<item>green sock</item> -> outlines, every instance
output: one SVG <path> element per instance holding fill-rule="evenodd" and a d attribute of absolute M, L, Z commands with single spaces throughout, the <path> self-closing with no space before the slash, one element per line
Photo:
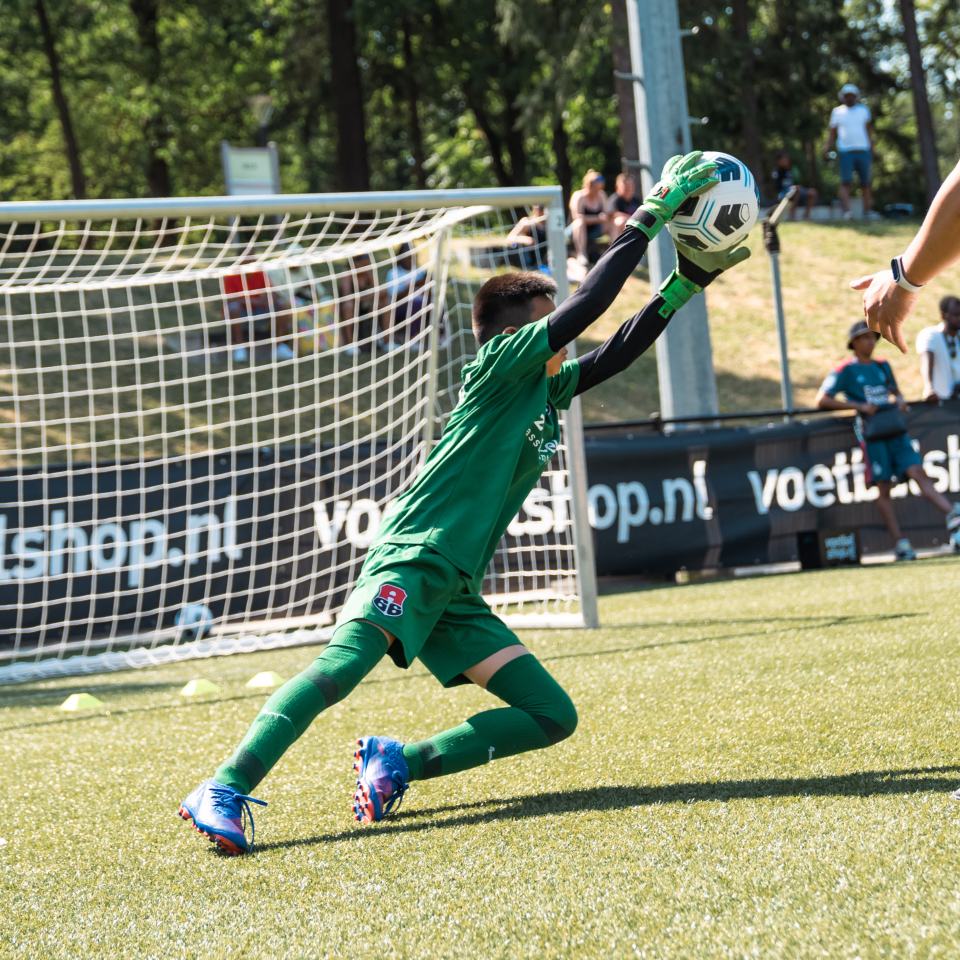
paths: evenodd
<path fill-rule="evenodd" d="M 524 655 L 508 663 L 494 674 L 486 689 L 507 703 L 508 707 L 486 711 L 470 718 L 464 723 L 424 741 L 405 745 L 403 751 L 412 781 L 454 773 L 484 764 L 494 759 L 548 746 L 572 735 L 577 723 L 576 711 L 571 699 L 533 655 Z"/>
<path fill-rule="evenodd" d="M 231 758 L 216 771 L 214 779 L 245 794 L 249 793 L 266 775 L 284 753 L 303 733 L 320 712 L 342 699 L 371 671 L 387 650 L 387 639 L 380 629 L 367 621 L 351 621 L 337 629 L 327 648 L 308 668 L 287 682 L 274 693 L 261 710 Z"/>

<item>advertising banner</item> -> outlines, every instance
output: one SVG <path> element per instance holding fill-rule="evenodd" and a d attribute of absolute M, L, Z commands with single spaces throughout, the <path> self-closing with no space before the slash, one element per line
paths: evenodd
<path fill-rule="evenodd" d="M 850 417 L 738 428 L 678 431 L 668 436 L 633 431 L 625 427 L 588 430 L 586 441 L 591 525 L 594 530 L 598 575 L 670 574 L 678 570 L 741 566 L 798 560 L 798 534 L 807 531 L 858 530 L 864 553 L 893 548 L 875 505 L 876 488 L 868 485 L 864 454 L 856 442 Z M 960 402 L 934 407 L 915 405 L 909 413 L 910 436 L 919 447 L 927 473 L 949 500 L 960 498 Z M 905 533 L 917 548 L 945 542 L 943 516 L 919 496 L 914 484 L 901 484 L 893 489 L 896 512 Z"/>
<path fill-rule="evenodd" d="M 134 635 L 168 626 L 185 603 L 206 602 L 217 619 L 242 620 L 335 613 L 342 604 L 379 525 L 389 494 L 417 464 L 410 451 L 378 454 L 360 446 L 351 453 L 299 450 L 207 455 L 158 464 L 74 465 L 68 470 L 0 472 L 0 646 L 18 633 L 22 645 L 114 633 Z M 891 548 L 849 419 L 840 417 L 804 422 L 655 434 L 622 427 L 587 431 L 588 500 L 598 575 L 670 575 L 678 570 L 744 566 L 797 560 L 800 535 L 818 531 L 847 532 L 865 553 Z M 960 499 L 960 402 L 935 407 L 914 406 L 909 428 L 935 486 L 950 499 Z M 531 494 L 507 532 L 507 548 L 517 550 L 534 535 L 541 545 L 559 544 L 569 525 L 568 494 L 552 473 Z M 899 521 L 916 548 L 944 543 L 943 516 L 904 483 L 893 490 Z"/>

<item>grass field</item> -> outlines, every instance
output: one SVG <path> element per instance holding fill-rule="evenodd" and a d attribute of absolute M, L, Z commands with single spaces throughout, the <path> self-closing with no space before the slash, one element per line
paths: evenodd
<path fill-rule="evenodd" d="M 356 734 L 379 731 L 412 738 L 451 724 L 485 705 L 486 695 L 475 689 L 441 690 L 418 666 L 406 674 L 382 664 L 351 698 L 320 719 L 256 793 L 272 805 L 259 813 L 256 855 L 236 861 L 220 857 L 174 815 L 179 799 L 230 750 L 264 699 L 242 685 L 254 672 L 272 667 L 288 677 L 315 654 L 301 649 L 4 689 L 0 696 L 0 956 L 7 957 L 768 957 L 952 957 L 960 954 L 960 807 L 948 795 L 960 782 L 960 679 L 957 668 L 956 604 L 945 600 L 960 571 L 960 559 L 622 592 L 602 599 L 603 628 L 593 632 L 534 631 L 523 637 L 573 695 L 582 716 L 576 736 L 548 752 L 510 759 L 459 776 L 414 785 L 395 820 L 364 830 L 349 819 L 351 745 Z M 94 691 L 110 712 L 70 716 L 55 710 L 69 692 Z M 206 702 L 184 702 L 176 691 L 193 676 L 209 676 L 223 693 Z"/>

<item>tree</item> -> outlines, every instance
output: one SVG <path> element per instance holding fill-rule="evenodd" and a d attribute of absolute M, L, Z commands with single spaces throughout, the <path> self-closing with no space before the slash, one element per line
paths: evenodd
<path fill-rule="evenodd" d="M 357 45 L 354 0 L 327 0 L 327 24 L 330 54 L 332 110 L 335 117 L 336 137 L 336 160 L 335 173 L 337 188 L 346 191 L 363 191 L 369 189 L 370 179 L 364 112 L 364 102 L 361 72 L 357 60 Z"/>
<path fill-rule="evenodd" d="M 916 14 L 913 0 L 899 0 L 904 32 L 904 38 L 910 65 L 910 80 L 917 126 L 917 130 L 928 203 L 932 201 L 940 185 L 936 143 L 927 90 L 921 50 L 916 21 Z"/>
<path fill-rule="evenodd" d="M 62 131 L 65 150 L 71 178 L 73 196 L 78 199 L 86 198 L 86 182 L 68 100 L 64 90 L 60 60 L 54 31 L 48 16 L 44 0 L 35 0 L 35 9 L 40 31 L 44 53 L 49 69 L 52 94 Z"/>
<path fill-rule="evenodd" d="M 173 193 L 169 167 L 165 155 L 170 137 L 169 127 L 163 110 L 161 90 L 163 85 L 162 62 L 158 24 L 159 17 L 158 0 L 130 0 L 130 8 L 133 15 L 140 48 L 139 55 L 140 72 L 143 79 L 147 114 L 144 130 L 144 145 L 146 152 L 146 175 L 149 193 L 153 196 L 169 196 Z"/>
<path fill-rule="evenodd" d="M 573 186 L 569 123 L 571 102 L 581 95 L 598 63 L 602 62 L 605 87 L 612 93 L 612 66 L 609 57 L 609 17 L 603 5 L 595 2 L 573 5 L 562 0 L 499 0 L 501 38 L 537 67 L 529 79 L 520 100 L 524 107 L 522 122 L 532 124 L 538 116 L 548 116 L 555 175 L 567 201 Z"/>
<path fill-rule="evenodd" d="M 743 147 L 742 157 L 751 170 L 760 171 L 764 170 L 758 114 L 757 77 L 757 58 L 751 33 L 752 7 L 750 0 L 731 0 L 733 31 L 735 37 L 739 66 L 740 110 L 740 130 Z"/>
<path fill-rule="evenodd" d="M 622 75 L 632 74 L 633 70 L 629 46 L 627 10 L 626 4 L 633 0 L 613 0 L 611 12 L 612 33 L 611 38 L 611 51 L 615 73 L 614 80 L 622 148 L 622 164 L 627 167 L 628 160 L 639 164 L 639 143 L 637 130 L 634 94 L 634 81 Z"/>

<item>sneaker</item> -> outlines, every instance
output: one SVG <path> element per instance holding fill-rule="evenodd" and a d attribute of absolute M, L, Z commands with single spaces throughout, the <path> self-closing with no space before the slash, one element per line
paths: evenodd
<path fill-rule="evenodd" d="M 295 357 L 295 353 L 289 345 L 285 343 L 279 343 L 275 348 L 274 353 L 276 360 L 286 361 L 291 360 Z"/>
<path fill-rule="evenodd" d="M 216 845 L 221 852 L 230 855 L 238 855 L 252 851 L 254 843 L 254 823 L 250 803 L 267 806 L 266 802 L 240 793 L 233 788 L 210 779 L 201 783 L 180 805 L 178 812 L 182 819 L 192 821 L 195 829 Z M 247 819 L 251 829 L 251 836 L 248 843 L 245 833 Z"/>
<path fill-rule="evenodd" d="M 911 561 L 917 559 L 916 554 L 908 538 L 902 538 L 896 542 L 894 552 L 896 561 Z"/>
<path fill-rule="evenodd" d="M 242 346 L 234 349 L 233 352 L 233 360 L 237 363 L 246 363 L 249 359 L 249 352 L 247 348 Z"/>
<path fill-rule="evenodd" d="M 352 358 L 358 357 L 360 353 L 359 349 L 354 344 L 350 343 L 351 344 L 344 344 L 340 349 L 348 356 Z"/>
<path fill-rule="evenodd" d="M 590 264 L 588 256 L 585 254 L 578 254 L 576 258 L 577 263 L 581 266 L 589 268 Z"/>
<path fill-rule="evenodd" d="M 960 502 L 955 502 L 951 510 L 946 516 L 945 520 L 948 533 L 952 533 L 960 531 Z"/>
<path fill-rule="evenodd" d="M 372 736 L 360 738 L 357 742 L 358 748 L 354 755 L 354 770 L 358 779 L 353 801 L 354 818 L 360 823 L 370 823 L 379 821 L 397 809 L 408 786 L 409 773 L 407 764 L 403 756 L 403 745 L 399 742 L 388 738 Z"/>

